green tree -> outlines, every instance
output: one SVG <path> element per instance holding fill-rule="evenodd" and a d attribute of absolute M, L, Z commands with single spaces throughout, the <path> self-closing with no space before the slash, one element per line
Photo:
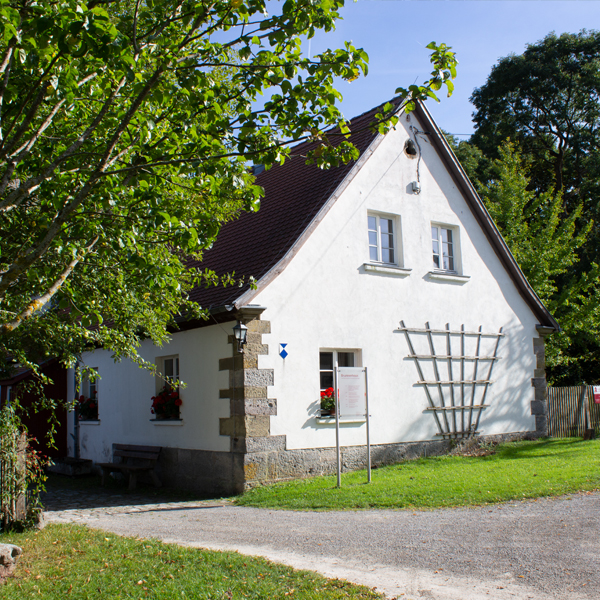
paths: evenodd
<path fill-rule="evenodd" d="M 530 162 L 530 189 L 542 192 L 553 189 L 561 193 L 564 215 L 570 215 L 583 206 L 579 227 L 582 231 L 591 222 L 599 223 L 600 207 L 600 32 L 584 30 L 578 34 L 549 35 L 535 44 L 528 45 L 524 53 L 503 58 L 493 68 L 485 84 L 474 91 L 471 100 L 477 110 L 473 115 L 477 130 L 470 141 L 490 159 L 499 157 L 498 149 L 507 137 L 516 142 Z M 595 224 L 587 242 L 580 250 L 582 259 L 578 267 L 580 271 L 587 270 L 592 262 L 598 262 L 600 231 Z M 477 171 L 480 179 L 484 178 L 485 165 L 481 162 Z"/>
<path fill-rule="evenodd" d="M 243 210 L 257 210 L 261 192 L 248 170 L 248 162 L 270 165 L 285 160 L 291 142 L 309 138 L 321 142 L 311 159 L 326 167 L 356 158 L 357 151 L 347 139 L 349 129 L 336 103 L 342 98 L 334 86 L 335 79 L 351 81 L 367 70 L 367 53 L 349 43 L 309 59 L 301 55 L 301 38 L 333 29 L 343 0 L 289 0 L 277 5 L 259 0 L 200 1 L 196 0 L 62 0 L 49 2 L 0 0 L 0 365 L 8 371 L 11 361 L 32 366 L 43 356 L 60 356 L 71 365 L 84 349 L 100 345 L 113 351 L 116 357 L 133 356 L 142 336 L 161 344 L 176 314 L 199 317 L 202 310 L 186 297 L 193 286 L 221 283 L 214 275 L 187 268 L 187 263 L 213 242 L 221 224 Z M 445 84 L 450 95 L 457 61 L 449 48 L 431 44 L 434 73 L 424 85 L 395 90 L 410 108 L 413 99 L 431 97 Z M 382 131 L 396 122 L 391 103 L 384 107 L 373 126 Z M 338 134 L 323 134 L 334 125 Z"/>
<path fill-rule="evenodd" d="M 579 231 L 576 224 L 581 215 L 582 206 L 574 207 L 571 216 L 563 217 L 562 194 L 552 188 L 540 193 L 530 190 L 529 164 L 510 141 L 506 141 L 498 150 L 500 158 L 493 161 L 491 168 L 492 178 L 484 185 L 479 186 L 480 194 L 515 258 L 537 294 L 561 325 L 562 331 L 549 339 L 547 350 L 548 373 L 550 381 L 559 382 L 566 377 L 591 378 L 597 380 L 600 375 L 598 359 L 580 350 L 593 346 L 600 335 L 600 311 L 597 300 L 600 289 L 600 270 L 595 263 L 587 273 L 577 274 L 573 268 L 579 260 L 578 251 L 585 244 L 591 229 L 591 223 Z"/>
<path fill-rule="evenodd" d="M 575 260 L 562 272 L 551 275 L 552 285 L 565 295 L 564 307 L 574 302 L 568 313 L 555 315 L 566 332 L 579 330 L 578 334 L 561 336 L 562 351 L 552 359 L 552 375 L 557 383 L 571 384 L 600 379 L 600 347 L 594 322 L 598 301 L 591 283 L 597 275 L 596 266 L 600 262 L 600 32 L 584 30 L 577 34 L 549 35 L 535 44 L 528 45 L 523 55 L 513 54 L 502 59 L 493 68 L 485 84 L 474 91 L 471 99 L 476 109 L 474 116 L 476 131 L 469 141 L 458 144 L 457 153 L 480 193 L 495 180 L 493 161 L 501 156 L 500 147 L 509 137 L 518 146 L 527 165 L 528 189 L 540 197 L 547 193 L 561 198 L 559 218 L 575 228 L 573 236 L 586 238 L 574 251 Z"/>

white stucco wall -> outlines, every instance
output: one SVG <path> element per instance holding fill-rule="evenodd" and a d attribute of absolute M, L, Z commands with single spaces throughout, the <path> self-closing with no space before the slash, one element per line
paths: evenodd
<path fill-rule="evenodd" d="M 80 422 L 80 456 L 97 461 L 106 461 L 111 459 L 112 443 L 123 443 L 206 450 L 229 451 L 229 437 L 219 436 L 219 418 L 229 416 L 229 399 L 219 399 L 219 389 L 228 388 L 228 371 L 218 372 L 218 360 L 231 355 L 231 345 L 227 344 L 227 336 L 231 334 L 231 324 L 223 324 L 176 333 L 169 344 L 162 347 L 153 346 L 149 341 L 142 343 L 139 356 L 155 364 L 157 357 L 178 355 L 180 362 L 180 378 L 187 386 L 179 392 L 183 402 L 180 410 L 181 422 L 175 421 L 155 422 L 150 411 L 151 399 L 156 393 L 156 379 L 146 370 L 138 367 L 129 360 L 115 364 L 109 351 L 100 350 L 84 355 L 83 360 L 88 366 L 98 368 L 101 379 L 98 385 L 99 424 Z"/>
<path fill-rule="evenodd" d="M 413 114 L 408 122 L 403 116 L 396 130 L 388 135 L 280 275 L 251 301 L 267 307 L 262 319 L 271 321 L 272 333 L 263 337 L 270 349 L 269 356 L 260 356 L 259 367 L 275 369 L 275 384 L 268 395 L 278 400 L 278 415 L 271 418 L 271 435 L 287 435 L 287 449 L 335 446 L 335 427 L 317 422 L 319 390 L 319 349 L 360 350 L 362 365 L 368 367 L 371 410 L 371 442 L 375 444 L 432 439 L 437 431 L 433 415 L 422 413 L 428 405 L 423 387 L 414 384 L 419 379 L 414 361 L 405 357 L 409 354 L 405 335 L 395 331 L 403 319 L 407 327 L 423 328 L 427 320 L 434 329 L 443 329 L 448 322 L 453 330 L 464 324 L 467 331 L 497 332 L 503 326 L 506 337 L 501 340 L 498 353 L 502 357 L 495 366 L 486 401 L 492 407 L 483 412 L 479 430 L 486 434 L 534 430 L 535 424 L 530 412 L 534 360 L 532 340 L 537 320 L 510 279 L 426 136 L 418 136 L 423 155 L 420 164 L 421 195 L 411 193 L 411 182 L 416 180 L 417 161 L 406 156 L 403 150 L 411 126 L 422 129 Z M 368 262 L 367 211 L 400 216 L 403 266 L 413 271 L 406 277 L 364 272 L 363 263 Z M 459 227 L 461 273 L 471 278 L 465 283 L 430 280 L 427 274 L 432 270 L 431 222 Z M 342 445 L 365 443 L 365 425 L 347 424 L 342 426 Z M 287 343 L 285 360 L 278 356 L 279 343 Z M 445 353 L 445 341 L 438 340 L 437 354 Z M 426 338 L 420 337 L 421 349 L 428 352 Z M 468 362 L 467 377 L 471 379 L 473 362 Z M 489 355 L 489 341 L 481 353 Z M 466 354 L 474 354 L 472 342 Z M 488 363 L 479 367 L 486 374 Z M 458 363 L 453 363 L 457 379 Z M 447 374 L 445 363 L 439 368 Z M 454 337 L 455 354 L 458 342 Z"/>

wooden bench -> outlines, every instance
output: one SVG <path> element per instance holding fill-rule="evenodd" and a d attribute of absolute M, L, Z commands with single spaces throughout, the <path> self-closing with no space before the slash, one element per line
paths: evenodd
<path fill-rule="evenodd" d="M 102 469 L 102 485 L 105 485 L 107 476 L 112 472 L 121 472 L 128 475 L 129 479 L 129 490 L 135 490 L 137 483 L 137 475 L 141 472 L 150 472 L 155 487 L 161 487 L 161 483 L 155 471 L 155 469 L 161 449 L 161 447 L 114 444 L 113 459 L 120 458 L 122 462 L 102 463 L 97 463 Z"/>

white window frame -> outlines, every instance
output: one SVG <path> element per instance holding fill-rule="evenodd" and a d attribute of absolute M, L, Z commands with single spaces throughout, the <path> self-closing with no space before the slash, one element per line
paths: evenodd
<path fill-rule="evenodd" d="M 394 215 L 369 211 L 367 214 L 367 234 L 369 263 L 376 264 L 401 267 L 403 262 L 401 227 L 400 215 Z M 391 222 L 392 226 L 392 240 L 394 256 L 392 261 L 383 261 L 383 249 L 384 251 L 382 240 L 384 235 L 390 235 L 384 232 L 382 234 L 381 219 Z M 375 219 L 375 229 L 371 228 L 370 219 Z M 372 249 L 376 249 L 377 258 L 372 258 Z M 376 243 L 373 243 L 372 234 L 376 234 Z"/>
<path fill-rule="evenodd" d="M 6 397 L 5 401 L 7 406 L 11 406 L 12 394 L 12 385 L 7 385 L 6 388 Z M 0 401 L 0 406 L 1 408 L 2 404 Z"/>
<path fill-rule="evenodd" d="M 156 358 L 156 365 L 159 374 L 156 379 L 156 393 L 159 393 L 169 381 L 170 381 L 174 388 L 179 388 L 180 376 L 180 363 L 178 354 L 174 354 Z M 172 376 L 167 374 L 167 366 L 170 362 L 173 368 L 168 370 L 173 372 Z"/>
<path fill-rule="evenodd" d="M 89 367 L 89 370 L 96 372 L 96 376 L 93 381 L 87 373 L 82 379 L 80 386 L 80 394 L 95 401 L 96 405 L 96 413 L 97 415 L 96 419 L 83 419 L 78 422 L 81 424 L 98 424 L 100 421 L 99 384 L 99 367 Z"/>
<path fill-rule="evenodd" d="M 430 233 L 431 240 L 430 245 L 430 249 L 432 260 L 432 271 L 435 273 L 444 273 L 460 275 L 462 271 L 460 245 L 459 227 L 445 223 L 431 222 Z M 452 264 L 447 267 L 444 266 L 443 244 L 446 244 L 442 240 L 441 236 L 442 229 L 451 233 L 451 253 L 448 257 L 452 260 Z M 436 265 L 434 258 L 437 254 L 440 260 L 440 265 Z M 434 242 L 438 243 L 438 253 L 434 253 Z M 434 236 L 434 227 L 437 231 L 437 240 Z"/>
<path fill-rule="evenodd" d="M 361 366 L 361 351 L 358 349 L 344 349 L 322 348 L 319 351 L 319 387 L 320 391 L 323 391 L 329 387 L 334 387 L 334 376 L 333 376 L 336 363 L 339 361 L 339 354 L 352 354 L 354 357 L 353 365 L 337 365 L 340 366 L 352 366 L 357 367 Z M 332 369 L 321 369 L 321 353 L 332 353 Z M 321 374 L 332 372 L 332 386 L 321 387 Z"/>
<path fill-rule="evenodd" d="M 99 380 L 99 376 L 96 376 L 93 382 L 89 377 L 86 377 L 86 382 L 85 386 L 88 398 L 94 398 L 98 404 L 99 386 L 98 387 Z M 98 367 L 92 367 L 91 369 L 97 373 L 98 373 Z M 92 396 L 93 393 L 96 396 Z"/>

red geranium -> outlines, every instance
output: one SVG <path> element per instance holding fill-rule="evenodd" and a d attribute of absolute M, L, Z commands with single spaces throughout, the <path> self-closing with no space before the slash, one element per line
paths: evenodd
<path fill-rule="evenodd" d="M 335 409 L 335 391 L 333 387 L 330 387 L 325 390 L 321 391 L 320 396 L 320 403 L 321 409 L 325 412 L 329 412 Z"/>
<path fill-rule="evenodd" d="M 79 420 L 98 420 L 98 406 L 97 401 L 93 398 L 88 398 L 82 395 L 77 399 L 76 409 Z"/>
<path fill-rule="evenodd" d="M 178 389 L 173 389 L 170 385 L 166 385 L 155 397 L 152 397 L 153 402 L 152 403 L 151 412 L 156 415 L 156 420 L 169 419 L 175 419 L 179 418 L 179 408 L 182 404 L 182 400 L 180 399 Z"/>

